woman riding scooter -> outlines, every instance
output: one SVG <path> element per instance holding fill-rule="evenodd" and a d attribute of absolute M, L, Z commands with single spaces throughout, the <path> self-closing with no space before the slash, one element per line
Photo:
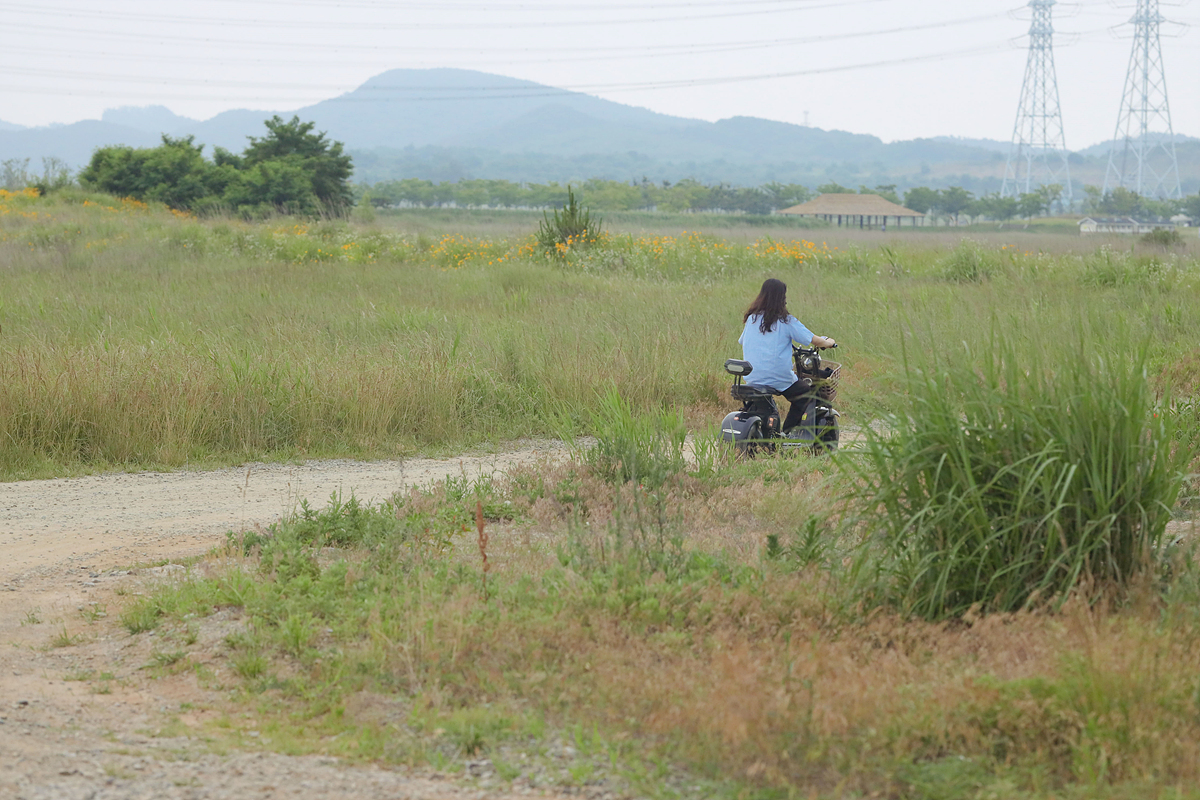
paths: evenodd
<path fill-rule="evenodd" d="M 794 432 L 801 420 L 805 404 L 799 401 L 811 390 L 811 384 L 803 384 L 794 371 L 792 343 L 820 348 L 830 348 L 837 345 L 832 338 L 815 335 L 787 311 L 786 303 L 786 284 L 772 277 L 763 282 L 760 292 L 746 312 L 744 318 L 744 329 L 739 341 L 743 348 L 743 359 L 752 365 L 752 385 L 765 387 L 781 393 L 791 404 L 782 426 L 784 436 Z"/>

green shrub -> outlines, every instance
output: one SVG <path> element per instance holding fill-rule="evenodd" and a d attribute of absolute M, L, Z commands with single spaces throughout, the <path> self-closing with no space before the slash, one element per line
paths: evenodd
<path fill-rule="evenodd" d="M 586 459 L 595 472 L 608 482 L 619 483 L 634 481 L 650 488 L 660 487 L 669 477 L 685 470 L 684 448 L 687 432 L 683 419 L 675 412 L 646 415 L 635 415 L 629 403 L 613 387 L 601 400 L 598 412 L 593 416 L 592 425 L 597 440 L 595 446 L 587 451 Z"/>
<path fill-rule="evenodd" d="M 1127 252 L 1117 252 L 1106 245 L 1084 261 L 1084 268 L 1079 280 L 1086 286 L 1100 288 L 1114 288 L 1126 286 L 1151 286 L 1161 284 L 1170 277 L 1170 268 L 1156 257 L 1136 257 Z"/>
<path fill-rule="evenodd" d="M 1020 347 L 993 337 L 989 350 L 957 364 L 931 362 L 906 367 L 910 413 L 893 417 L 886 436 L 868 430 L 861 461 L 842 460 L 855 479 L 850 493 L 880 532 L 896 603 L 925 618 L 957 616 L 976 604 L 993 611 L 1014 611 L 1034 599 L 1064 596 L 1085 582 L 1101 588 L 1121 588 L 1150 564 L 1177 498 L 1194 445 L 1174 438 L 1173 419 L 1157 413 L 1156 399 L 1144 371 L 1145 355 L 1110 351 L 1102 355 L 1078 345 L 1048 353 L 1034 345 Z M 1099 339 L 1089 331 L 1084 340 Z"/>
<path fill-rule="evenodd" d="M 1139 239 L 1141 244 L 1150 246 L 1159 247 L 1166 249 L 1181 246 L 1183 243 L 1183 239 L 1179 231 L 1174 228 L 1158 228 L 1142 235 Z"/>
<path fill-rule="evenodd" d="M 977 283 L 990 279 L 999 271 L 999 259 L 994 252 L 986 250 L 976 242 L 963 240 L 943 262 L 941 272 L 944 279 L 958 283 Z"/>
<path fill-rule="evenodd" d="M 555 210 L 552 218 L 544 213 L 536 237 L 539 245 L 547 252 L 553 254 L 561 253 L 573 246 L 590 244 L 600 238 L 601 218 L 592 219 L 590 211 L 578 203 L 572 189 L 568 185 L 568 200 L 561 210 Z"/>

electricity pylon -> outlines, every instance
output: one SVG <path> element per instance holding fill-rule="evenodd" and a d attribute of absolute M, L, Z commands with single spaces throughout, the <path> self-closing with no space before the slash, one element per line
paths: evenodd
<path fill-rule="evenodd" d="M 1117 187 L 1124 187 L 1146 197 L 1181 198 L 1182 193 L 1161 50 L 1160 26 L 1165 20 L 1159 12 L 1159 0 L 1138 0 L 1136 14 L 1131 20 L 1136 26 L 1122 102 L 1104 184 L 1105 194 Z"/>
<path fill-rule="evenodd" d="M 1030 30 L 1030 44 L 1024 80 L 1001 196 L 1010 197 L 1034 192 L 1040 185 L 1059 184 L 1063 187 L 1062 201 L 1069 204 L 1073 197 L 1073 193 L 1054 63 L 1052 9 L 1057 0 L 1032 0 L 1028 4 L 1033 13 Z"/>

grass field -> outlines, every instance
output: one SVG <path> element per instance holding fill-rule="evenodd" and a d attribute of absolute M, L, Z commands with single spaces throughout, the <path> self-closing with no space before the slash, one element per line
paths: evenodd
<path fill-rule="evenodd" d="M 532 252 L 530 215 L 468 214 L 457 229 L 441 228 L 445 212 L 380 216 L 370 224 L 200 221 L 109 198 L 64 194 L 45 199 L 13 194 L 3 199 L 0 290 L 0 475 L 10 478 L 116 468 L 171 467 L 338 454 L 374 457 L 430 452 L 583 428 L 598 399 L 614 386 L 638 411 L 680 407 L 696 428 L 729 406 L 720 363 L 737 352 L 738 319 L 764 277 L 774 275 L 790 283 L 791 308 L 807 325 L 844 343 L 846 412 L 868 417 L 890 402 L 895 371 L 907 345 L 962 360 L 994 330 L 1052 351 L 1072 338 L 1083 320 L 1124 340 L 1149 343 L 1151 379 L 1194 390 L 1197 351 L 1192 333 L 1200 322 L 1195 243 L 1182 253 L 1166 253 L 1056 236 L 988 234 L 969 241 L 942 230 L 926 235 L 823 231 L 821 240 L 797 230 L 747 227 L 735 237 L 655 230 L 650 217 L 611 232 L 605 245 L 553 260 Z"/>
<path fill-rule="evenodd" d="M 595 434 L 599 445 L 564 463 L 478 481 L 454 480 L 368 510 L 345 498 L 262 532 L 231 533 L 228 547 L 180 581 L 128 602 L 121 617 L 131 636 L 153 629 L 186 669 L 195 627 L 218 609 L 237 609 L 245 626 L 228 644 L 226 697 L 283 748 L 462 770 L 467 759 L 487 756 L 500 776 L 584 787 L 601 776 L 620 791 L 655 797 L 1200 797 L 1200 686 L 1196 679 L 1200 587 L 1192 515 L 1200 385 L 1200 267 L 1196 241 L 1175 252 L 1034 231 L 860 232 L 735 224 L 695 231 L 674 218 L 615 218 L 603 242 L 550 259 L 532 248 L 532 214 L 408 212 L 342 222 L 198 220 L 110 198 L 65 194 L 0 197 L 0 475 L 4 478 L 335 455 L 366 458 L 451 451 L 529 436 Z M 788 282 L 791 309 L 812 329 L 839 339 L 845 422 L 885 430 L 835 458 L 766 458 L 743 464 L 704 442 L 731 403 L 720 363 L 737 352 L 741 313 L 767 275 Z M 687 431 L 700 443 L 692 461 L 680 449 Z M 391 709 L 386 720 L 361 712 L 365 704 Z"/>

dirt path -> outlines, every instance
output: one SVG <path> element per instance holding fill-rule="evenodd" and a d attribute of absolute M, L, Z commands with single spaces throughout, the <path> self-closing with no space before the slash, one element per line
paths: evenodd
<path fill-rule="evenodd" d="M 530 442 L 521 450 L 495 455 L 385 463 L 325 461 L 296 465 L 262 465 L 205 472 L 123 474 L 0 484 L 0 798 L 19 800 L 234 800 L 253 797 L 302 800 L 498 798 L 554 796 L 529 786 L 489 780 L 486 764 L 470 779 L 412 775 L 371 766 L 351 766 L 330 758 L 289 756 L 260 751 L 271 746 L 253 730 L 234 730 L 242 745 L 222 754 L 203 736 L 204 725 L 228 703 L 220 690 L 203 688 L 192 671 L 165 674 L 153 668 L 159 644 L 152 634 L 132 638 L 115 620 L 121 597 L 180 567 L 127 568 L 134 564 L 198 554 L 223 540 L 227 530 L 274 523 L 304 497 L 319 508 L 334 491 L 374 503 L 405 487 L 464 474 L 471 478 L 565 453 L 561 445 Z M 214 670 L 224 636 L 219 619 L 207 635 Z"/>
<path fill-rule="evenodd" d="M 527 442 L 520 449 L 498 454 L 467 456 L 443 460 L 418 459 L 392 462 L 314 461 L 299 465 L 252 464 L 245 467 L 199 472 L 112 474 L 79 478 L 0 483 L 0 588 L 70 560 L 101 568 L 197 554 L 220 542 L 227 531 L 268 525 L 296 507 L 301 498 L 320 508 L 335 491 L 348 499 L 352 492 L 362 502 L 377 502 L 410 485 L 425 485 L 458 475 L 474 478 L 566 452 L 561 443 Z"/>

